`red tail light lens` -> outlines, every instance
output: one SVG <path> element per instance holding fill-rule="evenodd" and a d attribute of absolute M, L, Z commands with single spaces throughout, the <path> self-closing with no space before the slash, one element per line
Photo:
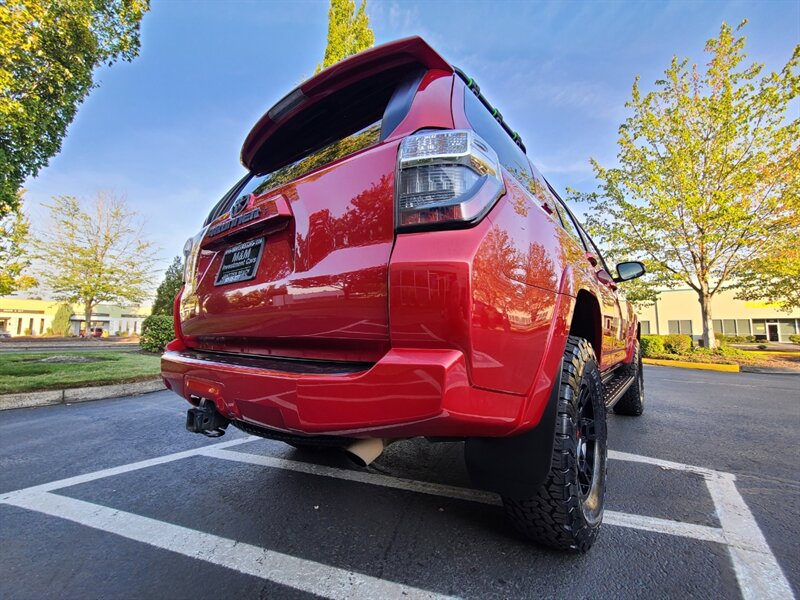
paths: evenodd
<path fill-rule="evenodd" d="M 398 157 L 398 177 L 396 197 L 398 230 L 411 230 L 425 228 L 463 227 L 476 223 L 488 212 L 504 191 L 497 154 L 471 130 L 444 130 L 422 132 L 405 138 L 401 144 Z"/>

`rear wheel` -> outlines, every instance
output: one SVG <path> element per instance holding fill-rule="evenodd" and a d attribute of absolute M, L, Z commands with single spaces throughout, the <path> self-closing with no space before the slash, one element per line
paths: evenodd
<path fill-rule="evenodd" d="M 633 361 L 623 366 L 623 374 L 632 375 L 636 378 L 613 408 L 615 414 L 630 416 L 638 416 L 643 413 L 644 405 L 644 390 L 643 373 L 641 353 L 639 344 L 637 343 L 635 349 Z"/>
<path fill-rule="evenodd" d="M 602 520 L 606 482 L 607 447 L 606 414 L 598 365 L 592 346 L 583 338 L 570 336 L 564 353 L 553 450 L 550 470 L 545 481 L 533 497 L 523 499 L 502 497 L 507 516 L 516 528 L 534 542 L 557 549 L 585 552 L 591 547 L 598 535 Z"/>

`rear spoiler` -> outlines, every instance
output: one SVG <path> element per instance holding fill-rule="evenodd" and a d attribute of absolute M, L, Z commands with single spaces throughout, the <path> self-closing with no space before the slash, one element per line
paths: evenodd
<path fill-rule="evenodd" d="M 248 170 L 252 170 L 258 150 L 266 141 L 280 129 L 281 123 L 313 107 L 317 102 L 330 94 L 348 86 L 355 82 L 394 68 L 417 64 L 428 69 L 439 69 L 451 73 L 455 72 L 452 66 L 448 63 L 420 37 L 414 36 L 378 46 L 356 54 L 324 70 L 307 80 L 284 97 L 266 112 L 247 135 L 241 151 L 241 162 Z"/>

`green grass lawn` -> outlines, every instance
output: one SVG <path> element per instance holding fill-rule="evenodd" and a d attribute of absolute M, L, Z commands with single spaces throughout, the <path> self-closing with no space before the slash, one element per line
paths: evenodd
<path fill-rule="evenodd" d="M 160 355 L 131 351 L 88 351 L 70 353 L 38 352 L 0 353 L 0 394 L 88 386 L 139 381 L 158 377 L 160 370 Z M 50 361 L 68 360 L 73 362 L 43 362 L 43 358 Z M 76 362 L 81 360 L 87 360 L 92 362 Z"/>

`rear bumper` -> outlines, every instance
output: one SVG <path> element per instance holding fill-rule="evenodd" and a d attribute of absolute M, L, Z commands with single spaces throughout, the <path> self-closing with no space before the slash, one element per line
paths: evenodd
<path fill-rule="evenodd" d="M 174 341 L 162 358 L 162 374 L 168 387 L 191 402 L 201 397 L 213 400 L 221 413 L 231 419 L 249 422 L 286 432 L 313 435 L 342 435 L 351 437 L 478 436 L 503 436 L 513 431 L 521 416 L 525 396 L 484 390 L 470 385 L 464 355 L 458 350 L 423 349 L 393 349 L 366 370 L 340 373 L 297 372 L 296 363 L 291 370 L 276 369 L 275 360 L 265 362 L 270 368 L 259 367 L 257 359 L 246 362 L 224 361 L 217 356 L 181 350 Z"/>

